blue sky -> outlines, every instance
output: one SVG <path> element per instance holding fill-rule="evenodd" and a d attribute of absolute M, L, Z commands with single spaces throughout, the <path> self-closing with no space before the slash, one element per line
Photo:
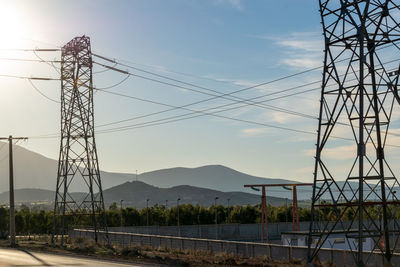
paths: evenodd
<path fill-rule="evenodd" d="M 37 59 L 33 53 L 9 51 L 3 48 L 25 48 L 61 46 L 74 37 L 85 34 L 91 37 L 93 52 L 105 56 L 118 59 L 129 65 L 225 93 L 322 65 L 322 33 L 317 1 L 262 0 L 178 0 L 114 1 L 39 1 L 0 1 L 0 8 L 13 15 L 0 26 L 5 30 L 8 25 L 12 25 L 13 31 L 7 30 L 12 41 L 3 42 L 0 58 L 8 57 Z M 209 116 L 202 117 L 156 126 L 96 135 L 101 169 L 109 171 L 128 172 L 142 172 L 178 166 L 195 167 L 210 164 L 222 164 L 253 175 L 285 178 L 308 182 L 312 180 L 313 153 L 316 136 L 275 129 L 247 123 Z M 0 131 L 3 135 L 35 136 L 59 131 L 59 105 L 48 100 L 36 92 L 27 81 L 0 77 L 3 93 L 0 103 L 0 112 L 9 116 L 3 116 Z M 178 106 L 205 99 L 210 96 L 137 78 L 131 77 L 111 91 Z M 146 103 L 99 92 L 95 96 L 96 125 L 112 122 L 164 110 L 163 106 Z M 219 114 L 239 119 L 315 132 L 318 121 L 256 107 L 246 107 Z M 319 89 L 308 93 L 267 102 L 275 106 L 317 116 Z M 48 65 L 41 63 L 28 63 L 0 60 L 0 74 L 57 77 L 58 73 Z M 242 98 L 249 98 L 320 80 L 322 71 L 318 70 L 238 94 Z M 23 145 L 48 157 L 57 159 L 60 140 L 55 139 L 31 139 Z M 109 71 L 94 74 L 94 85 L 100 88 L 115 84 L 125 78 L 124 74 Z M 100 130 L 156 120 L 188 112 L 182 109 L 120 124 L 96 128 Z M 35 82 L 36 87 L 53 99 L 60 99 L 60 82 Z M 233 102 L 225 99 L 218 99 L 189 107 L 196 111 Z M 59 59 L 59 53 L 39 53 L 40 57 L 47 59 Z M 348 143 L 337 142 L 338 152 L 349 150 Z M 317 87 L 319 83 L 293 91 L 295 92 Z M 95 72 L 105 70 L 97 65 Z M 153 77 L 146 74 L 130 70 L 147 77 Z"/>

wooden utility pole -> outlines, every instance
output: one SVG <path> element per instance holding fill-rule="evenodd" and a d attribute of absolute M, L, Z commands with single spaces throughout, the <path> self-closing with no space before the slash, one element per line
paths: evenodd
<path fill-rule="evenodd" d="M 26 140 L 29 138 L 25 137 L 12 137 L 11 134 L 8 138 L 6 137 L 0 137 L 0 140 L 8 140 L 9 142 L 9 198 L 10 206 L 9 210 L 10 220 L 9 230 L 10 242 L 10 246 L 13 247 L 17 244 L 15 239 L 16 235 L 15 226 L 15 214 L 14 193 L 14 184 L 13 163 L 13 148 L 12 146 L 13 140 Z"/>
<path fill-rule="evenodd" d="M 259 187 L 263 188 L 262 189 L 262 202 L 261 206 L 262 214 L 261 222 L 262 230 L 261 242 L 264 242 L 264 238 L 266 237 L 266 242 L 269 243 L 269 239 L 268 220 L 267 212 L 266 191 L 266 187 L 293 187 L 293 231 L 300 230 L 299 217 L 298 211 L 297 190 L 297 186 L 313 186 L 313 183 L 299 183 L 297 184 L 262 184 L 244 185 L 244 187 L 249 187 L 259 192 Z"/>

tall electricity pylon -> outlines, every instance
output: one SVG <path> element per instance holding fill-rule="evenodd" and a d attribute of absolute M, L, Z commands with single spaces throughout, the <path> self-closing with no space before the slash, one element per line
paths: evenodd
<path fill-rule="evenodd" d="M 400 54 L 398 42 L 400 41 L 400 6 L 398 1 L 380 0 L 320 0 L 319 3 L 325 44 L 322 89 L 319 114 L 319 119 L 315 166 L 310 230 L 308 240 L 308 263 L 312 266 L 317 257 L 321 247 L 326 246 L 330 238 L 339 237 L 345 239 L 345 245 L 351 250 L 355 266 L 364 266 L 375 263 L 374 253 L 378 253 L 389 266 L 392 255 L 398 244 L 400 233 L 399 217 L 394 212 L 400 205 L 397 193 L 399 184 L 392 166 L 397 167 L 390 159 L 394 160 L 392 155 L 396 149 L 390 144 L 395 141 L 389 129 L 392 120 L 399 119 L 398 115 L 400 100 L 398 92 Z"/>
<path fill-rule="evenodd" d="M 53 235 L 61 235 L 61 243 L 64 243 L 64 236 L 67 232 L 67 225 L 78 225 L 84 220 L 91 222 L 94 232 L 94 239 L 98 242 L 98 232 L 101 228 L 106 231 L 105 210 L 95 139 L 92 76 L 92 56 L 89 36 L 75 37 L 62 48 L 61 65 L 61 141 L 58 168 L 57 183 L 54 210 Z M 77 182 L 86 185 L 78 190 L 84 194 L 75 195 L 68 189 Z"/>

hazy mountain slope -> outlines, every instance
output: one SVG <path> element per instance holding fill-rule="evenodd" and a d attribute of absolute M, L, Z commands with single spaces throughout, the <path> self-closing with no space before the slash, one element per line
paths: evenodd
<path fill-rule="evenodd" d="M 249 204 L 253 205 L 261 203 L 261 199 L 259 195 L 250 194 L 241 192 L 223 192 L 209 189 L 190 186 L 178 186 L 170 188 L 160 188 L 149 185 L 139 181 L 127 182 L 117 186 L 104 190 L 104 197 L 107 208 L 114 202 L 119 203 L 123 200 L 123 206 L 133 206 L 138 208 L 142 208 L 146 206 L 146 199 L 149 199 L 149 206 L 157 205 L 165 205 L 167 199 L 169 207 L 177 205 L 177 199 L 181 198 L 180 203 L 185 204 L 189 203 L 195 205 L 208 206 L 213 205 L 215 197 L 218 197 L 217 204 L 228 205 L 227 200 L 230 199 L 230 205 L 245 205 Z M 55 192 L 50 190 L 34 189 L 17 189 L 15 192 L 15 199 L 16 203 L 43 203 L 50 207 L 54 200 Z M 272 197 L 268 197 L 267 202 L 272 205 L 284 205 L 285 199 Z M 0 193 L 0 204 L 7 204 L 9 200 L 9 196 L 8 192 Z M 82 193 L 71 193 L 75 199 L 81 199 Z"/>
<path fill-rule="evenodd" d="M 273 184 L 282 183 L 293 183 L 293 181 L 282 179 L 266 178 L 258 177 L 246 174 L 221 165 L 209 165 L 196 168 L 177 168 L 165 169 L 144 173 L 138 176 L 138 180 L 142 181 L 146 183 L 160 187 L 168 187 L 182 185 L 189 185 L 198 187 L 209 188 L 226 192 L 235 191 L 254 193 L 256 193 L 249 188 L 244 188 L 244 184 L 262 184 L 269 183 Z M 291 192 L 281 188 L 274 188 L 268 195 L 279 197 L 287 197 L 291 198 L 292 194 Z M 310 189 L 299 188 L 298 191 L 300 192 L 299 198 L 309 198 L 305 195 L 300 193 L 308 190 L 311 193 Z"/>
<path fill-rule="evenodd" d="M 292 181 L 281 179 L 275 179 L 258 177 L 239 172 L 224 166 L 218 165 L 210 165 L 196 168 L 174 168 L 158 170 L 138 175 L 138 180 L 157 187 L 166 188 L 182 185 L 188 185 L 197 187 L 208 188 L 225 192 L 243 192 L 261 194 L 243 186 L 245 184 L 274 183 L 291 183 Z M 34 188 L 50 190 L 55 190 L 57 169 L 57 160 L 47 158 L 39 154 L 18 146 L 14 146 L 15 189 L 28 188 Z M 110 188 L 128 181 L 133 181 L 137 178 L 135 174 L 106 172 L 102 171 L 101 174 L 103 189 Z M 6 145 L 0 151 L 0 191 L 8 191 L 8 148 Z M 276 188 L 267 190 L 267 195 L 284 198 L 292 198 L 292 192 L 281 188 Z M 77 192 L 85 190 L 86 186 L 82 179 L 76 179 L 70 188 L 70 192 Z M 311 193 L 311 189 L 299 188 L 298 199 L 308 199 Z M 0 149 L 5 144 L 0 142 Z"/>
<path fill-rule="evenodd" d="M 19 146 L 13 146 L 14 153 L 14 165 L 15 187 L 16 189 L 27 188 L 34 188 L 51 190 L 55 190 L 56 185 L 57 169 L 58 161 L 53 159 L 48 158 Z M 5 191 L 9 189 L 8 178 L 8 147 L 6 144 L 0 151 L 0 191 Z M 126 175 L 117 173 L 101 172 L 102 183 L 104 189 L 123 183 L 132 179 L 131 175 Z M 83 190 L 86 186 L 82 180 L 72 185 L 70 191 L 74 192 Z M 0 149 L 4 143 L 0 141 Z"/>
<path fill-rule="evenodd" d="M 55 198 L 55 191 L 50 190 L 36 189 L 28 189 L 24 188 L 26 189 L 16 189 L 15 192 L 15 199 L 16 203 L 24 203 L 45 202 L 53 202 Z M 0 204 L 8 204 L 9 202 L 9 193 L 8 191 L 6 192 L 0 193 Z M 81 199 L 87 194 L 83 193 L 75 192 L 70 194 L 75 198 L 73 199 Z"/>
<path fill-rule="evenodd" d="M 202 206 L 206 206 L 213 205 L 216 196 L 218 198 L 217 203 L 227 205 L 227 199 L 230 199 L 230 205 L 245 205 L 249 204 L 253 205 L 261 203 L 261 199 L 259 195 L 240 192 L 223 192 L 216 190 L 185 185 L 168 188 L 161 188 L 149 185 L 139 181 L 135 181 L 131 182 L 127 182 L 118 186 L 113 187 L 104 191 L 104 197 L 107 203 L 114 202 L 120 203 L 119 202 L 122 198 L 124 205 L 132 205 L 140 208 L 146 206 L 146 199 L 149 199 L 149 205 L 165 205 L 167 199 L 169 207 L 177 205 L 177 199 L 180 198 L 180 203 L 182 204 L 189 203 L 194 205 L 198 204 Z M 285 201 L 285 199 L 272 197 L 268 197 L 267 202 L 272 205 L 282 205 Z"/>

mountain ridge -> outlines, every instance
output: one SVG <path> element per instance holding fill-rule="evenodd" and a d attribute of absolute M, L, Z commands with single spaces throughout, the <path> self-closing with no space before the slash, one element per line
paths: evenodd
<path fill-rule="evenodd" d="M 124 206 L 130 206 L 138 208 L 144 208 L 147 204 L 147 199 L 149 199 L 149 206 L 158 205 L 165 205 L 167 200 L 169 207 L 177 205 L 178 197 L 180 204 L 188 204 L 204 206 L 212 206 L 217 196 L 217 204 L 228 205 L 256 205 L 261 203 L 261 196 L 242 192 L 223 192 L 216 190 L 185 185 L 177 186 L 169 188 L 160 188 L 138 181 L 131 182 L 126 182 L 117 186 L 104 190 L 103 193 L 106 208 L 115 202 L 119 204 L 122 199 Z M 51 190 L 33 189 L 26 189 L 15 189 L 15 201 L 19 204 L 25 204 L 47 206 L 47 208 L 51 208 L 54 202 L 55 192 Z M 272 197 L 267 197 L 268 204 L 275 206 L 284 204 L 286 200 L 282 198 Z M 8 204 L 9 195 L 7 191 L 0 194 L 0 204 L 4 205 Z M 84 193 L 76 192 L 71 194 L 77 200 L 83 197 Z"/>
<path fill-rule="evenodd" d="M 222 165 L 215 164 L 191 168 L 183 167 L 178 167 L 162 169 L 143 173 L 138 175 L 132 173 L 101 171 L 102 186 L 104 190 L 128 182 L 134 181 L 137 179 L 151 185 L 162 188 L 168 188 L 181 185 L 188 185 L 203 188 L 207 188 L 227 192 L 233 192 L 256 193 L 248 188 L 244 188 L 244 184 L 279 183 L 294 183 L 290 180 L 274 178 L 266 178 L 249 175 L 244 173 Z M 14 145 L 14 159 L 15 189 L 32 188 L 50 190 L 54 190 L 56 186 L 56 180 L 58 161 L 44 156 L 39 153 L 31 151 L 22 147 Z M 267 195 L 284 198 L 291 198 L 291 192 L 280 188 L 280 191 L 272 190 L 267 190 Z M 71 185 L 69 192 L 76 192 L 83 191 L 86 186 L 82 180 L 77 179 L 76 183 Z M 4 160 L 0 162 L 0 177 L 8 177 L 8 161 Z M 8 189 L 8 179 L 0 179 L 0 189 L 4 188 Z M 7 150 L 3 148 L 0 152 L 0 158 L 7 158 Z M 307 197 L 299 187 L 298 193 L 299 199 Z"/>

